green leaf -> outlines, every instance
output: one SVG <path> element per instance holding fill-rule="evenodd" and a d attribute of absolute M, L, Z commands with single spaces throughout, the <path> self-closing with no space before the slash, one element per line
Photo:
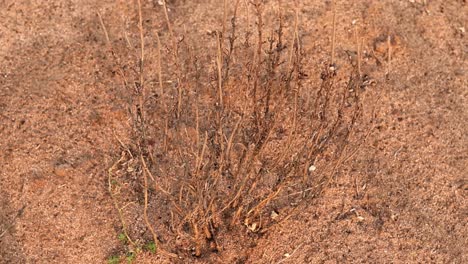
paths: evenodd
<path fill-rule="evenodd" d="M 157 250 L 156 244 L 154 242 L 150 242 L 146 244 L 145 247 L 147 250 L 154 254 L 155 252 L 156 254 L 156 248 Z"/>
<path fill-rule="evenodd" d="M 119 264 L 120 262 L 120 257 L 118 256 L 110 256 L 108 259 L 107 263 L 110 264 Z"/>
<path fill-rule="evenodd" d="M 132 252 L 130 252 L 128 253 L 126 258 L 128 263 L 131 264 L 136 258 L 136 253 Z"/>
<path fill-rule="evenodd" d="M 128 239 L 126 235 L 123 233 L 119 233 L 118 237 L 119 241 L 124 242 L 122 243 L 126 243 Z"/>

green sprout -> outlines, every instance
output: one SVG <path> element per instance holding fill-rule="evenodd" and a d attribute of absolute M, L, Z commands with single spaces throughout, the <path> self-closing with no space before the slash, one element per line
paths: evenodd
<path fill-rule="evenodd" d="M 147 243 L 145 246 L 146 249 L 150 252 L 154 254 L 155 252 L 156 254 L 156 245 L 155 243 L 151 241 L 152 242 Z"/>

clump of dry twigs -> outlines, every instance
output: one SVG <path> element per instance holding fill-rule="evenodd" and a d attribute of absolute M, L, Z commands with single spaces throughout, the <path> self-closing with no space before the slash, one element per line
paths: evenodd
<path fill-rule="evenodd" d="M 132 98 L 129 102 L 133 120 L 133 143 L 129 145 L 122 144 L 122 155 L 109 171 L 109 189 L 122 221 L 123 231 L 131 243 L 137 243 L 138 239 L 153 239 L 161 252 L 173 256 L 186 249 L 195 256 L 222 250 L 220 238 L 243 227 L 254 233 L 266 233 L 271 226 L 290 217 L 300 202 L 320 194 L 333 179 L 338 169 L 353 153 L 362 140 L 351 140 L 356 125 L 363 116 L 361 93 L 363 82 L 360 68 L 351 72 L 346 85 L 336 85 L 337 69 L 332 60 L 323 66 L 320 85 L 307 83 L 308 78 L 297 10 L 290 27 L 286 28 L 284 10 L 277 11 L 273 28 L 265 26 L 264 3 L 258 0 L 247 3 L 239 0 L 231 4 L 224 0 L 223 22 L 219 30 L 209 32 L 212 42 L 209 51 L 201 54 L 186 35 L 177 35 L 167 11 L 165 1 L 162 10 L 165 20 L 166 30 L 152 33 L 154 41 L 151 50 L 145 46 L 141 7 L 139 6 L 139 23 L 140 45 L 136 63 L 131 67 L 122 67 L 109 41 L 109 46 L 124 87 Z M 242 27 L 239 23 L 239 13 L 246 8 L 253 14 L 253 24 Z M 138 228 L 138 221 L 146 226 Z"/>

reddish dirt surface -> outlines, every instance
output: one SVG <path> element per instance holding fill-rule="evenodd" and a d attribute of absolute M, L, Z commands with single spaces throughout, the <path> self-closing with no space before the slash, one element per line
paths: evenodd
<path fill-rule="evenodd" d="M 468 263 L 467 238 L 468 111 L 467 68 L 468 41 L 466 36 L 468 7 L 464 0 L 405 1 L 338 1 L 336 61 L 345 71 L 355 48 L 351 22 L 357 19 L 367 56 L 362 69 L 376 81 L 374 88 L 381 99 L 368 101 L 377 113 L 375 128 L 360 149 L 340 170 L 336 179 L 319 197 L 300 205 L 295 214 L 260 236 L 244 231 L 248 244 L 236 246 L 236 238 L 227 239 L 235 245 L 223 245 L 221 251 L 198 259 L 189 257 L 178 261 L 182 263 L 433 263 Z M 126 99 L 118 83 L 109 73 L 109 58 L 104 35 L 96 11 L 100 10 L 111 39 L 120 38 L 128 30 L 130 42 L 138 43 L 135 5 L 122 1 L 7 1 L 0 1 L 0 87 L 0 194 L 0 263 L 105 263 L 108 257 L 121 251 L 121 244 L 117 239 L 120 223 L 108 192 L 106 171 L 120 155 L 120 147 L 113 134 L 119 135 L 126 143 L 129 139 L 131 125 L 126 109 Z M 308 84 L 319 83 L 321 66 L 329 57 L 332 14 L 329 1 L 297 1 L 300 8 L 300 30 L 306 57 Z M 219 28 L 223 8 L 219 1 L 177 1 L 168 1 L 175 28 L 196 42 L 208 41 L 207 32 Z M 152 39 L 151 28 L 165 25 L 161 8 L 156 1 L 144 1 L 145 38 Z M 136 263 L 165 263 L 178 262 L 147 253 L 138 254 Z M 393 35 L 391 65 L 387 64 L 386 38 Z M 284 5 L 290 17 L 295 12 Z M 120 60 L 134 60 L 131 56 Z"/>

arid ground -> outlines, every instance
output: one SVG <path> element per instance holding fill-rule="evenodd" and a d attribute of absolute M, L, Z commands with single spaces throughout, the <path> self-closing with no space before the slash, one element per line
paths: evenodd
<path fill-rule="evenodd" d="M 137 64 L 140 48 L 138 1 L 84 0 L 77 1 L 0 0 L 0 263 L 106 263 L 114 258 L 126 263 L 129 255 L 136 263 L 468 263 L 468 80 L 467 75 L 468 37 L 468 8 L 465 0 L 381 0 L 336 1 L 336 34 L 334 58 L 338 72 L 337 85 L 345 83 L 351 71 L 357 67 L 356 32 L 361 48 L 361 72 L 367 76 L 369 85 L 362 88 L 365 109 L 372 111 L 371 123 L 356 123 L 356 135 L 364 135 L 357 148 L 344 159 L 331 180 L 317 195 L 297 204 L 289 215 L 262 232 L 240 222 L 217 238 L 217 251 L 194 252 L 190 241 L 177 244 L 167 236 L 162 246 L 176 255 L 176 259 L 147 249 L 130 256 L 125 239 L 121 237 L 122 224 L 109 192 L 108 171 L 124 152 L 123 146 L 132 144 L 134 127 L 128 99 L 133 92 L 123 86 L 116 60 L 129 72 Z M 324 64 L 330 60 L 333 31 L 333 9 L 331 1 L 298 0 L 294 1 L 272 1 L 264 1 L 265 28 L 271 27 L 268 16 L 280 11 L 284 15 L 286 32 L 294 32 L 294 17 L 297 10 L 297 31 L 303 53 L 304 91 L 318 89 Z M 169 0 L 167 4 L 169 18 L 180 42 L 193 43 L 192 51 L 202 59 L 216 58 L 216 35 L 223 23 L 223 0 Z M 158 75 L 151 63 L 157 54 L 155 33 L 160 35 L 164 54 L 172 46 L 161 0 L 142 0 L 142 22 L 148 66 L 145 77 L 146 87 L 158 87 Z M 253 5 L 241 0 L 238 7 L 239 31 L 255 27 L 256 19 Z M 176 89 L 167 73 L 175 68 L 166 60 L 161 60 L 167 94 Z M 148 235 L 141 213 L 133 215 L 137 224 L 132 234 Z M 226 17 L 231 17 L 236 0 L 228 1 Z M 205 71 L 217 73 L 214 59 L 209 66 Z M 318 164 L 313 173 L 320 175 L 322 167 Z"/>

